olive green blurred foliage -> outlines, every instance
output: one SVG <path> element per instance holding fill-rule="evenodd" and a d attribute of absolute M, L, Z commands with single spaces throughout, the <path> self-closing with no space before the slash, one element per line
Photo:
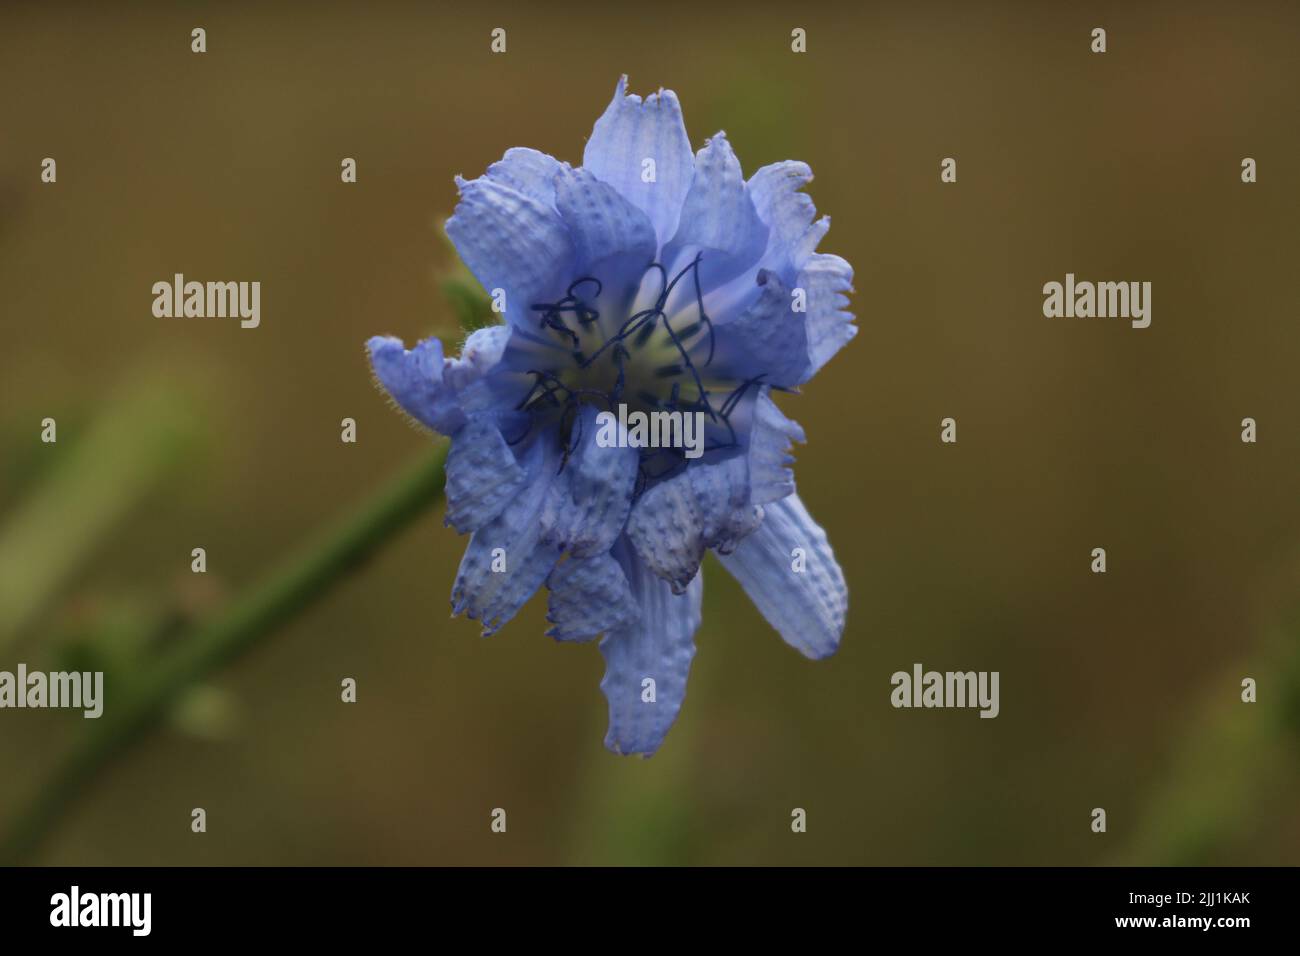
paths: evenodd
<path fill-rule="evenodd" d="M 498 323 L 500 318 L 493 312 L 490 299 L 466 267 L 456 259 L 455 264 L 440 278 L 439 287 L 456 320 L 459 330 L 465 334 Z"/>

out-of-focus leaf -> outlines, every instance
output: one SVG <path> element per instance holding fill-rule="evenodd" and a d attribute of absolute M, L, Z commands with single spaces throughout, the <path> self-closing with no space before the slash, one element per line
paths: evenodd
<path fill-rule="evenodd" d="M 60 434 L 76 435 L 84 432 L 91 417 L 90 409 L 83 405 L 69 404 L 65 407 L 45 410 L 38 416 L 31 414 L 13 415 L 0 422 L 0 488 L 0 510 L 8 510 L 54 469 L 56 456 L 46 454 L 47 446 L 39 441 L 32 441 L 33 418 L 39 419 L 48 416 L 56 419 Z"/>
<path fill-rule="evenodd" d="M 197 419 L 182 383 L 168 374 L 134 381 L 106 404 L 81 435 L 60 426 L 57 442 L 42 446 L 41 453 L 53 459 L 40 482 L 0 523 L 0 648 L 10 643 L 52 598 L 122 517 L 138 504 L 193 451 L 198 434 Z M 29 441 L 40 443 L 39 419 L 31 427 Z"/>
<path fill-rule="evenodd" d="M 1121 865 L 1193 866 L 1218 864 L 1226 850 L 1276 813 L 1289 813 L 1292 808 L 1284 803 L 1300 776 L 1297 713 L 1300 707 L 1300 622 L 1293 618 L 1275 634 L 1252 663 L 1225 673 L 1202 712 L 1192 718 L 1187 735 L 1172 758 L 1172 762 L 1140 825 L 1133 828 L 1134 837 L 1116 858 Z M 1272 677 L 1261 682 L 1257 703 L 1241 702 L 1241 676 Z"/>
<path fill-rule="evenodd" d="M 443 276 L 440 281 L 441 290 L 455 313 L 459 327 L 467 334 L 483 327 L 498 324 L 498 316 L 491 310 L 490 301 L 476 281 L 466 272 L 464 276 L 453 274 Z"/>
<path fill-rule="evenodd" d="M 238 712 L 237 702 L 227 690 L 211 685 L 200 685 L 184 694 L 174 707 L 170 716 L 170 722 L 173 728 L 185 734 L 206 740 L 220 740 L 228 737 L 237 724 Z"/>
<path fill-rule="evenodd" d="M 454 264 L 438 278 L 439 287 L 454 312 L 459 327 L 463 333 L 468 334 L 480 328 L 500 323 L 500 316 L 492 310 L 490 297 L 468 269 L 460 260 L 454 247 L 444 233 L 440 232 Z"/>

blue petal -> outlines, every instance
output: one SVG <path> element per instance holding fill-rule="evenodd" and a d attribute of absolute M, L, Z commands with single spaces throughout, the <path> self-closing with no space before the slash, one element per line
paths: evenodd
<path fill-rule="evenodd" d="M 777 273 L 787 285 L 793 283 L 798 271 L 821 237 L 809 231 L 817 212 L 812 199 L 800 190 L 813 179 L 812 171 L 804 162 L 786 161 L 763 167 L 752 176 L 748 183 L 749 194 L 760 217 L 770 230 L 766 249 L 762 258 L 762 266 Z"/>
<path fill-rule="evenodd" d="M 568 228 L 575 247 L 577 272 L 591 274 L 594 266 L 616 256 L 639 278 L 655 257 L 657 244 L 653 226 L 645 213 L 627 200 L 612 186 L 595 178 L 591 173 L 583 169 L 575 170 L 566 166 L 561 169 L 555 181 L 556 207 Z"/>
<path fill-rule="evenodd" d="M 724 133 L 719 132 L 696 154 L 694 179 L 685 198 L 677 232 L 663 254 L 663 262 L 672 264 L 668 272 L 674 274 L 688 263 L 678 258 L 702 253 L 700 272 L 701 285 L 706 291 L 731 278 L 757 263 L 767 246 L 769 229 L 760 218 L 748 193 L 740 165 Z"/>
<path fill-rule="evenodd" d="M 609 551 L 621 533 L 630 511 L 639 462 L 638 450 L 627 447 L 600 447 L 597 442 L 596 407 L 584 406 L 574 427 L 578 446 L 551 487 L 540 517 L 543 543 L 555 545 L 580 558 Z"/>
<path fill-rule="evenodd" d="M 800 381 L 807 381 L 841 348 L 856 335 L 858 329 L 853 323 L 854 316 L 846 310 L 849 303 L 846 293 L 852 292 L 853 269 L 847 262 L 838 256 L 827 254 L 815 254 L 809 258 L 799 272 L 796 283 L 806 291 L 807 305 L 806 321 L 809 365 Z"/>
<path fill-rule="evenodd" d="M 762 269 L 757 274 L 758 299 L 740 316 L 715 328 L 717 357 L 721 366 L 729 370 L 736 381 L 743 381 L 762 373 L 764 383 L 790 387 L 806 380 L 809 363 L 806 316 L 792 311 L 792 293 L 775 273 Z"/>
<path fill-rule="evenodd" d="M 762 527 L 740 543 L 731 556 L 719 555 L 721 563 L 734 575 L 757 608 L 788 644 L 809 658 L 821 659 L 837 650 L 845 624 L 848 594 L 843 573 L 836 561 L 824 531 L 814 522 L 796 494 L 765 506 Z M 805 564 L 802 572 L 795 571 L 796 549 L 802 549 Z"/>
<path fill-rule="evenodd" d="M 506 296 L 505 316 L 511 323 L 523 323 L 532 315 L 531 306 L 540 301 L 554 301 L 572 279 L 574 251 L 567 229 L 556 210 L 487 175 L 471 181 L 457 178 L 461 199 L 445 228 L 465 264 L 488 292 L 501 288 Z"/>
<path fill-rule="evenodd" d="M 668 585 L 647 568 L 625 546 L 616 550 L 641 613 L 633 624 L 610 632 L 599 644 L 606 661 L 606 671 L 600 686 L 609 704 L 609 727 L 605 740 L 606 747 L 615 753 L 651 755 L 657 750 L 677 716 L 683 702 L 690 665 L 695 652 L 693 636 L 701 621 L 702 575 L 697 574 L 683 594 L 674 594 Z M 654 681 L 654 702 L 645 701 L 647 678 Z"/>
<path fill-rule="evenodd" d="M 811 199 L 801 191 L 813 177 L 808 165 L 800 162 L 783 162 L 760 168 L 748 182 L 748 189 L 760 217 L 770 230 L 767 245 L 757 268 L 775 272 L 788 287 L 804 289 L 807 310 L 801 317 L 806 328 L 808 364 L 798 382 L 808 381 L 856 332 L 846 293 L 852 292 L 852 267 L 838 256 L 815 253 L 817 247 L 830 228 L 829 218 L 816 219 L 816 209 Z M 726 322 L 725 304 L 741 310 L 753 301 L 752 289 L 744 284 L 751 273 L 747 271 L 717 293 L 712 302 L 714 319 Z"/>
<path fill-rule="evenodd" d="M 443 381 L 456 392 L 461 406 L 467 417 L 489 412 L 500 417 L 517 403 L 520 377 L 505 366 L 505 357 L 509 343 L 513 340 L 516 331 L 509 325 L 494 325 L 475 330 L 467 337 L 459 357 L 446 362 Z"/>
<path fill-rule="evenodd" d="M 366 343 L 373 370 L 379 382 L 403 411 L 422 424 L 445 435 L 452 435 L 463 426 L 470 414 L 491 409 L 498 405 L 486 381 L 498 367 L 511 330 L 501 325 L 476 330 L 467 340 L 459 359 L 444 360 L 442 343 L 435 337 L 424 340 L 408 351 L 400 339 L 384 336 L 374 336 Z"/>
<path fill-rule="evenodd" d="M 621 566 L 608 552 L 588 558 L 571 558 L 558 564 L 546 579 L 550 594 L 547 620 L 553 625 L 546 634 L 560 641 L 588 641 L 601 634 L 630 626 L 640 618 L 640 610 Z"/>
<path fill-rule="evenodd" d="M 427 427 L 447 435 L 464 425 L 465 418 L 454 390 L 443 383 L 444 362 L 442 344 L 437 338 L 425 339 L 408 351 L 400 339 L 377 335 L 366 342 L 372 368 L 379 383 L 404 412 Z"/>
<path fill-rule="evenodd" d="M 678 99 L 672 91 L 661 91 L 642 100 L 638 95 L 626 95 L 627 76 L 619 81 L 612 101 L 595 125 L 584 151 L 583 166 L 599 179 L 611 185 L 647 215 L 654 227 L 659 246 L 665 244 L 676 231 L 684 199 L 695 169 Z M 643 161 L 653 158 L 655 174 L 653 182 L 642 181 Z"/>
<path fill-rule="evenodd" d="M 476 530 L 498 516 L 509 502 L 522 488 L 526 477 L 496 424 L 487 416 L 479 416 L 467 423 L 454 435 L 446 460 L 446 522 L 462 534 Z"/>
<path fill-rule="evenodd" d="M 530 148 L 517 147 L 508 149 L 501 160 L 489 166 L 486 176 L 548 207 L 555 207 L 555 195 L 554 180 L 561 167 L 559 161 L 546 154 Z"/>
<path fill-rule="evenodd" d="M 653 486 L 643 494 L 634 506 L 627 523 L 627 535 L 642 562 L 652 571 L 669 582 L 676 593 L 681 593 L 696 575 L 705 552 L 709 547 L 724 552 L 733 551 L 738 541 L 755 530 L 761 520 L 761 510 L 749 501 L 749 484 L 746 459 L 740 455 L 715 463 L 693 463 L 676 475 Z"/>
<path fill-rule="evenodd" d="M 553 449 L 558 446 L 558 434 L 542 433 L 535 438 L 522 461 L 526 478 L 521 490 L 495 519 L 474 532 L 461 563 L 452 594 L 453 614 L 464 612 L 471 618 L 482 621 L 484 637 L 490 635 L 512 618 L 542 584 L 560 556 L 559 549 L 541 543 L 539 515 L 557 464 Z"/>
<path fill-rule="evenodd" d="M 748 459 L 750 476 L 751 499 L 754 504 L 765 505 L 793 494 L 795 490 L 793 471 L 788 467 L 795 460 L 789 453 L 792 439 L 804 443 L 805 435 L 800 425 L 786 417 L 772 400 L 767 389 L 762 389 L 753 408 L 753 420 L 749 435 Z"/>

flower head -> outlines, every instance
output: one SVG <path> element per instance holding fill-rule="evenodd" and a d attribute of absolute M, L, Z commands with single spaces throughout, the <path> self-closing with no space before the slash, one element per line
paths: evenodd
<path fill-rule="evenodd" d="M 505 323 L 472 332 L 458 358 L 446 358 L 436 337 L 407 350 L 397 338 L 375 337 L 367 344 L 377 380 L 409 416 L 452 439 L 446 465 L 446 523 L 471 536 L 452 591 L 453 610 L 481 621 L 485 636 L 497 630 L 544 584 L 549 591 L 548 634 L 560 641 L 600 641 L 610 719 L 605 745 L 615 752 L 651 754 L 658 748 L 681 707 L 701 614 L 703 554 L 712 548 L 781 637 L 807 657 L 822 659 L 838 647 L 847 611 L 847 587 L 822 529 L 812 520 L 795 491 L 789 448 L 804 432 L 779 410 L 770 393 L 793 390 L 810 378 L 857 332 L 847 308 L 853 270 L 842 258 L 814 251 L 830 225 L 800 189 L 813 178 L 805 163 L 781 161 L 745 178 L 724 133 L 692 155 L 676 94 L 665 90 L 644 99 L 625 93 L 625 77 L 593 130 L 578 169 L 532 149 L 512 148 L 479 179 L 457 179 L 461 199 L 445 229 L 469 269 L 503 307 Z M 627 431 L 638 413 L 665 442 Z M 691 421 L 700 426 L 693 448 L 678 439 Z"/>

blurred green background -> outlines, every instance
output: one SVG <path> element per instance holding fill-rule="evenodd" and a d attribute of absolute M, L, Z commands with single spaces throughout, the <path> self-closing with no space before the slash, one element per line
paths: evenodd
<path fill-rule="evenodd" d="M 428 446 L 372 387 L 361 344 L 373 333 L 458 336 L 440 280 L 453 261 L 438 232 L 455 201 L 454 174 L 477 175 L 511 145 L 529 145 L 575 163 L 621 72 L 635 91 L 677 90 L 694 147 L 724 128 L 748 172 L 778 159 L 805 159 L 818 175 L 810 194 L 835 223 L 823 247 L 855 265 L 859 337 L 784 409 L 808 431 L 796 471 L 804 501 L 829 532 L 852 592 L 841 653 L 813 664 L 786 647 L 712 558 L 706 565 L 705 617 L 684 711 L 661 752 L 648 762 L 607 754 L 599 652 L 544 639 L 543 598 L 486 642 L 474 622 L 448 619 L 448 595 L 464 542 L 432 512 L 320 604 L 186 700 L 171 722 L 95 780 L 34 859 L 46 864 L 1053 863 L 1300 863 L 1300 432 L 1295 288 L 1300 10 L 1289 4 L 897 4 L 856 7 L 777 4 L 532 5 L 336 4 L 6 5 L 0 15 L 0 288 L 0 669 L 106 660 L 109 706 L 137 668 Z M 89 722 L 68 711 L 0 711 L 0 826 L 23 806 Z M 891 709 L 889 676 L 919 661 L 928 668 L 1001 671 L 1001 715 Z M 1041 286 L 1069 271 L 1083 279 L 1152 281 L 1153 325 L 1043 318 Z M 153 318 L 150 286 L 178 271 L 195 280 L 261 280 L 262 324 Z M 939 444 L 942 417 L 958 419 L 958 445 Z M 1242 677 L 1259 681 L 1259 703 L 1238 702 Z M 1108 574 L 1089 573 L 1091 548 L 1108 549 Z M 940 185 L 940 159 L 958 159 L 958 183 Z M 190 574 L 190 550 L 207 548 L 208 575 Z M 1108 29 L 1109 53 L 1089 52 L 1092 27 Z M 358 184 L 339 182 L 341 158 L 357 158 Z M 338 441 L 343 416 L 358 420 L 358 444 Z M 1244 416 L 1259 421 L 1258 445 L 1238 440 Z M 190 808 L 207 809 L 208 834 L 190 833 Z M 506 27 L 508 53 L 489 53 L 489 31 Z M 358 680 L 358 704 L 339 702 L 341 678 Z M 491 808 L 508 810 L 508 834 L 489 832 Z M 39 443 L 44 417 L 58 419 L 58 444 Z M 57 185 L 38 181 L 45 156 L 58 159 Z M 1240 183 L 1244 156 L 1259 161 L 1259 183 Z M 808 810 L 808 833 L 790 833 L 791 808 Z M 1108 833 L 1090 832 L 1091 808 L 1107 808 Z M 794 26 L 808 30 L 808 53 L 789 52 Z M 193 27 L 207 29 L 208 53 L 189 52 Z"/>

